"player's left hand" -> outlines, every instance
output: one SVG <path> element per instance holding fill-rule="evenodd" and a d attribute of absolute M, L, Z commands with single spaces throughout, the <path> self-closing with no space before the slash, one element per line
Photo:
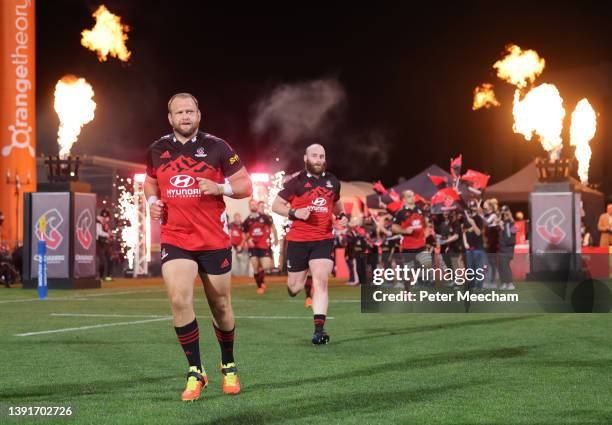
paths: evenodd
<path fill-rule="evenodd" d="M 222 195 L 223 191 L 222 190 L 217 183 L 209 179 L 204 178 L 200 177 L 195 177 L 198 182 L 200 190 L 203 195 L 211 195 L 213 196 Z"/>
<path fill-rule="evenodd" d="M 342 216 L 344 217 L 340 218 L 339 223 L 342 227 L 346 227 L 347 226 L 349 221 L 347 216 Z"/>

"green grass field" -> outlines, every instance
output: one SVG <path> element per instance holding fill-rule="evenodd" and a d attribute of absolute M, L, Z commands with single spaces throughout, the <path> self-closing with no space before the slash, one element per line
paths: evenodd
<path fill-rule="evenodd" d="M 258 424 L 281 423 L 312 424 L 359 424 L 386 423 L 427 424 L 612 424 L 612 316 L 605 314 L 550 314 L 530 315 L 476 314 L 360 314 L 359 288 L 336 285 L 331 288 L 330 318 L 326 327 L 332 339 L 328 346 L 314 347 L 309 342 L 313 327 L 311 311 L 303 307 L 303 295 L 290 300 L 283 285 L 273 283 L 263 297 L 255 295 L 254 286 L 238 285 L 232 290 L 237 323 L 236 356 L 243 393 L 234 397 L 221 393 L 221 375 L 218 370 L 219 348 L 210 323 L 208 309 L 200 288 L 196 307 L 199 318 L 203 360 L 211 382 L 202 399 L 193 403 L 180 402 L 187 366 L 169 319 L 170 309 L 159 278 L 135 288 L 118 281 L 99 290 L 51 291 L 48 301 L 35 301 L 36 292 L 19 289 L 0 289 L 0 423 L 175 424 Z M 9 417 L 10 406 L 71 406 L 71 417 Z M 82 327 L 91 328 L 25 336 L 19 334 Z"/>

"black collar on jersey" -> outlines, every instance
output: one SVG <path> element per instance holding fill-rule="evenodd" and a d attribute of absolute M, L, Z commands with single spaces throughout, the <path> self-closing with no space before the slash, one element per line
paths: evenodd
<path fill-rule="evenodd" d="M 409 208 L 408 206 L 404 205 L 402 208 L 402 209 L 407 211 L 407 212 L 420 214 L 421 215 L 423 214 L 422 210 L 417 206 L 416 207 L 416 204 L 414 208 Z"/>
<path fill-rule="evenodd" d="M 182 144 L 180 145 L 185 145 L 189 142 L 193 143 L 196 142 L 196 141 L 200 135 L 200 134 L 199 130 L 194 137 L 186 142 L 184 144 L 179 141 L 173 133 L 173 142 L 180 143 Z"/>
<path fill-rule="evenodd" d="M 324 178 L 326 176 L 326 172 L 325 171 L 318 177 L 316 177 L 310 173 L 308 171 L 304 170 L 308 178 Z"/>

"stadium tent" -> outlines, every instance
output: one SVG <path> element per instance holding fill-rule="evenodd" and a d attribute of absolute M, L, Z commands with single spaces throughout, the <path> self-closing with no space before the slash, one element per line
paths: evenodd
<path fill-rule="evenodd" d="M 484 190 L 484 198 L 496 198 L 502 203 L 529 203 L 529 195 L 538 181 L 538 174 L 535 162 L 531 162 L 516 173 Z M 597 223 L 599 215 L 603 212 L 604 204 L 604 194 L 585 185 L 571 176 L 569 181 L 573 184 L 576 191 L 581 193 L 581 197 L 585 214 L 585 222 L 593 237 L 597 244 L 599 237 L 597 230 Z"/>
<path fill-rule="evenodd" d="M 407 190 L 411 190 L 417 194 L 429 200 L 439 189 L 430 181 L 428 175 L 444 176 L 450 179 L 450 174 L 437 165 L 436 164 L 432 164 L 421 172 L 420 173 L 393 187 L 394 190 L 399 194 Z M 379 197 L 376 193 L 367 197 L 367 204 L 369 208 L 379 208 Z M 386 203 L 390 203 L 391 199 L 385 195 L 381 200 Z"/>

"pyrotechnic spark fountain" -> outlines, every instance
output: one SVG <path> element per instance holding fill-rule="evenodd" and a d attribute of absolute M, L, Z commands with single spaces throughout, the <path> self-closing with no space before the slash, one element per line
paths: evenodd
<path fill-rule="evenodd" d="M 278 237 L 278 243 L 274 244 L 272 248 L 273 254 L 273 258 L 275 266 L 278 267 L 280 258 L 281 244 L 285 236 L 285 226 L 287 222 L 287 218 L 272 212 L 272 205 L 277 195 L 283 187 L 283 180 L 285 175 L 285 171 L 279 171 L 273 175 L 271 182 L 271 186 L 269 189 L 265 209 L 267 214 L 271 215 Z"/>
<path fill-rule="evenodd" d="M 54 108 L 60 120 L 60 125 L 58 131 L 58 143 L 60 147 L 59 155 L 63 158 L 68 156 L 73 145 L 77 140 L 83 126 L 93 120 L 96 104 L 93 100 L 94 92 L 92 86 L 84 79 L 69 75 L 56 82 Z"/>
<path fill-rule="evenodd" d="M 128 261 L 129 269 L 133 269 L 134 265 L 135 250 L 139 241 L 138 227 L 139 213 L 136 200 L 136 197 L 141 195 L 138 193 L 133 193 L 131 187 L 131 179 L 127 178 L 127 184 L 119 184 L 117 189 L 121 192 L 118 201 L 119 219 L 121 224 L 120 237 L 122 249 L 126 252 L 126 257 Z"/>
<path fill-rule="evenodd" d="M 85 47 L 96 52 L 100 61 L 106 61 L 109 55 L 117 58 L 122 61 L 128 61 L 132 53 L 127 48 L 125 43 L 128 39 L 129 26 L 121 23 L 121 18 L 113 14 L 102 4 L 92 15 L 96 20 L 95 26 L 90 30 L 86 30 L 82 31 L 82 35 L 81 44 Z"/>
<path fill-rule="evenodd" d="M 570 144 L 576 147 L 575 155 L 579 164 L 578 174 L 582 183 L 588 183 L 588 174 L 591 155 L 591 149 L 588 142 L 594 137 L 596 130 L 596 113 L 586 98 L 579 101 L 571 117 L 570 136 Z"/>

